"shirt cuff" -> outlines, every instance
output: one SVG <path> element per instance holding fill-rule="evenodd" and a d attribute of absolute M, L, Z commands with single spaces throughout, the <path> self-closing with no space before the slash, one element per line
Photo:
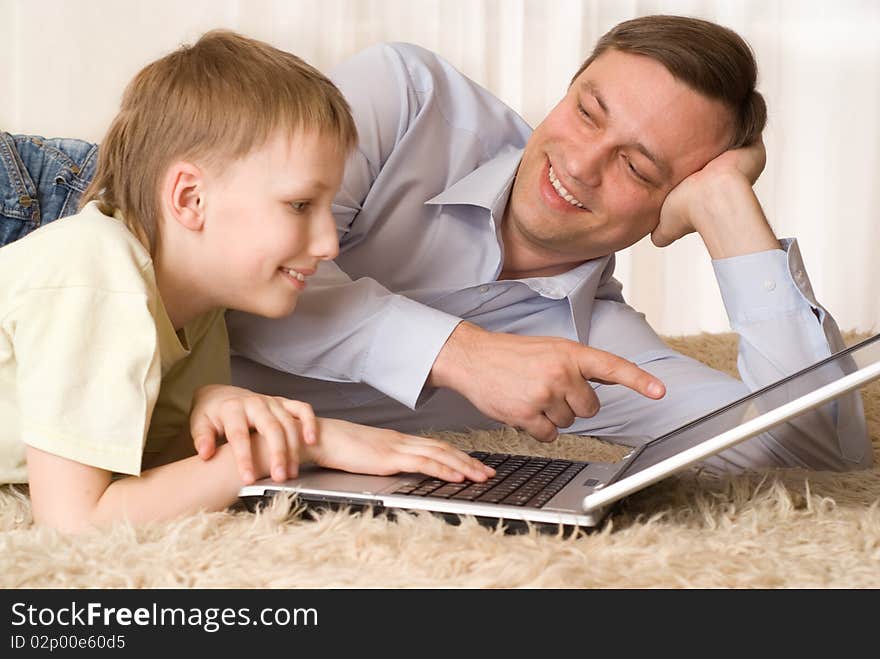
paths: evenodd
<path fill-rule="evenodd" d="M 363 381 L 414 410 L 436 357 L 461 319 L 399 296 L 393 302 L 381 325 L 364 362 Z M 413 318 L 419 318 L 419 325 L 413 328 Z"/>
<path fill-rule="evenodd" d="M 785 238 L 779 240 L 781 249 L 770 250 L 712 261 L 722 297 L 731 325 L 738 325 L 764 321 L 810 308 L 821 323 L 826 312 L 817 303 L 807 275 L 796 239 Z"/>

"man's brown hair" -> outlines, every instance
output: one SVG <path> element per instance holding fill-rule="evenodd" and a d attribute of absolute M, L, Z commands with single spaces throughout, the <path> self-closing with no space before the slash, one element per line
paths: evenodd
<path fill-rule="evenodd" d="M 734 31 L 709 21 L 681 16 L 652 15 L 621 22 L 600 38 L 592 53 L 572 79 L 572 83 L 596 58 L 610 49 L 649 57 L 660 63 L 677 79 L 709 98 L 720 101 L 731 110 L 733 121 L 733 135 L 728 148 L 736 148 L 754 143 L 760 136 L 766 123 L 767 114 L 765 100 L 756 89 L 757 65 L 752 51 L 748 44 Z"/>
<path fill-rule="evenodd" d="M 207 32 L 192 46 L 185 45 L 143 68 L 127 86 L 118 112 L 100 146 L 96 175 L 79 205 L 97 200 L 103 213 L 112 214 L 117 208 L 135 233 L 145 237 L 152 254 L 156 246 L 160 180 L 169 165 L 181 158 L 217 168 L 262 147 L 276 131 L 313 130 L 337 140 L 344 153 L 356 146 L 357 132 L 347 101 L 329 79 L 296 56 L 225 29 Z"/>

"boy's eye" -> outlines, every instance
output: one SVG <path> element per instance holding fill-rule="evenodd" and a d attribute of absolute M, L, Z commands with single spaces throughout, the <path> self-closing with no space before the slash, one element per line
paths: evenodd
<path fill-rule="evenodd" d="M 289 203 L 293 210 L 297 212 L 303 212 L 308 207 L 309 203 L 308 201 L 294 201 Z"/>
<path fill-rule="evenodd" d="M 578 103 L 577 108 L 578 108 L 578 112 L 584 117 L 589 120 L 593 120 L 590 114 L 586 110 L 581 103 Z"/>

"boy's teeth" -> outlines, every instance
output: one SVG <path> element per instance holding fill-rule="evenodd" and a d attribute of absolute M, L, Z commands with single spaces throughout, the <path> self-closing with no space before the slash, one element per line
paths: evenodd
<path fill-rule="evenodd" d="M 282 268 L 283 270 L 300 281 L 304 281 L 305 280 L 305 276 L 301 273 L 291 269 L 286 268 Z"/>
<path fill-rule="evenodd" d="M 556 176 L 552 166 L 549 167 L 549 179 L 553 187 L 560 196 L 573 206 L 580 208 L 585 208 L 585 206 L 566 190 Z"/>

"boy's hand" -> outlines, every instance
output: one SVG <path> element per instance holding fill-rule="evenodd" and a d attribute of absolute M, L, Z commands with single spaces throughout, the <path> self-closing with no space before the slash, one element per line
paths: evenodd
<path fill-rule="evenodd" d="M 281 482 L 297 475 L 300 458 L 301 444 L 314 445 L 318 439 L 317 420 L 310 404 L 283 398 L 263 395 L 241 388 L 224 385 L 208 385 L 200 388 L 195 392 L 190 418 L 190 430 L 196 450 L 203 460 L 209 459 L 215 452 L 218 437 L 224 436 L 232 447 L 242 479 L 247 485 L 255 481 L 254 463 L 251 445 L 251 430 L 258 432 L 266 442 L 272 479 Z"/>
<path fill-rule="evenodd" d="M 465 479 L 482 482 L 495 474 L 495 470 L 446 442 L 434 439 L 402 434 L 395 431 L 365 426 L 334 419 L 320 418 L 318 422 L 320 426 L 320 440 L 306 449 L 314 462 L 322 466 L 351 472 L 378 475 L 389 475 L 401 472 L 417 472 L 445 480 L 459 482 Z"/>

